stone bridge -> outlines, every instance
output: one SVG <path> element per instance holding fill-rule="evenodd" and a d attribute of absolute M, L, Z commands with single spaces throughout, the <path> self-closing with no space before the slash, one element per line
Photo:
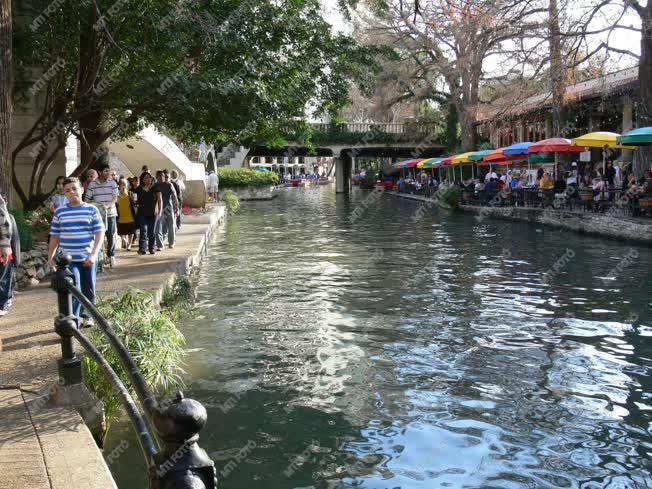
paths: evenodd
<path fill-rule="evenodd" d="M 347 123 L 338 125 L 318 123 L 310 124 L 311 131 L 310 146 L 299 136 L 288 136 L 288 145 L 278 148 L 270 148 L 266 146 L 257 146 L 250 148 L 225 148 L 220 154 L 215 156 L 216 161 L 220 161 L 220 155 L 226 152 L 230 154 L 238 153 L 239 158 L 231 158 L 224 166 L 241 167 L 246 156 L 255 157 L 277 157 L 286 158 L 302 156 L 316 156 L 331 157 L 335 158 L 336 192 L 346 193 L 350 191 L 352 169 L 355 158 L 362 157 L 422 158 L 442 156 L 445 148 L 439 142 L 439 133 L 435 124 L 409 123 Z"/>

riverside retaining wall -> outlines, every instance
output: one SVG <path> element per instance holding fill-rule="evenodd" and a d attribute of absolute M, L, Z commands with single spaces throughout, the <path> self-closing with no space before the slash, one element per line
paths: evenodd
<path fill-rule="evenodd" d="M 558 227 L 577 232 L 623 240 L 629 240 L 652 244 L 652 218 L 629 218 L 611 214 L 607 212 L 603 214 L 599 213 L 583 213 L 552 209 L 547 209 L 527 207 L 495 207 L 462 205 L 460 209 L 486 217 L 528 222 Z"/>

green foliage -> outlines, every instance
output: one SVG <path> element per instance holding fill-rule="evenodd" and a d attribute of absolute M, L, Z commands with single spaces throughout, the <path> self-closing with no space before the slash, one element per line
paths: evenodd
<path fill-rule="evenodd" d="M 368 171 L 367 171 L 364 177 L 361 179 L 360 184 L 360 188 L 363 189 L 373 189 L 375 185 L 376 181 L 376 172 Z"/>
<path fill-rule="evenodd" d="M 363 83 L 374 75 L 373 47 L 359 47 L 351 36 L 334 33 L 323 17 L 318 0 L 183 0 L 125 0 L 115 9 L 115 0 L 99 0 L 81 3 L 77 0 L 59 0 L 56 9 L 49 8 L 50 0 L 36 0 L 24 14 L 14 16 L 16 77 L 26 83 L 16 83 L 17 95 L 23 95 L 31 86 L 32 67 L 54 68 L 41 91 L 46 91 L 68 133 L 82 121 L 91 119 L 105 127 L 127 121 L 111 138 L 126 138 L 148 123 L 164 127 L 187 142 L 203 140 L 236 142 L 269 141 L 277 138 L 282 128 L 305 118 L 306 109 L 310 104 L 320 113 L 334 113 L 348 102 L 348 90 L 350 82 Z M 37 16 L 47 9 L 40 22 Z"/>
<path fill-rule="evenodd" d="M 165 289 L 161 302 L 161 307 L 165 308 L 168 314 L 181 314 L 178 308 L 180 306 L 187 309 L 188 304 L 193 302 L 195 298 L 194 291 L 192 283 L 188 277 L 180 275 L 178 275 L 171 287 Z"/>
<path fill-rule="evenodd" d="M 438 201 L 442 207 L 453 209 L 457 208 L 459 204 L 461 196 L 461 188 L 457 185 L 453 184 L 451 185 L 441 186 L 437 193 Z"/>
<path fill-rule="evenodd" d="M 32 227 L 33 231 L 37 232 L 41 232 L 49 230 L 53 214 L 52 210 L 48 206 L 43 206 L 34 210 L 25 212 L 25 221 Z"/>
<path fill-rule="evenodd" d="M 31 225 L 27 222 L 25 212 L 21 209 L 11 209 L 10 213 L 14 216 L 16 223 L 20 239 L 21 251 L 30 251 L 33 247 L 33 231 Z"/>
<path fill-rule="evenodd" d="M 262 172 L 244 168 L 220 168 L 217 173 L 219 178 L 219 186 L 222 188 L 233 188 L 251 186 L 255 186 L 274 185 L 278 183 L 279 179 L 277 174 L 273 172 Z"/>
<path fill-rule="evenodd" d="M 176 305 L 171 309 L 167 308 L 159 309 L 155 304 L 151 295 L 143 291 L 131 288 L 114 296 L 101 300 L 98 306 L 103 315 L 110 323 L 115 332 L 130 353 L 147 382 L 159 397 L 182 385 L 184 349 L 185 339 L 177 329 L 174 322 L 179 316 L 181 309 Z M 121 406 L 120 402 L 100 368 L 94 361 L 87 357 L 83 361 L 85 383 L 105 405 L 107 419 L 114 417 Z M 131 384 L 109 342 L 99 329 L 95 328 L 90 335 L 92 342 L 103 355 L 128 388 Z M 186 293 L 186 286 L 179 286 L 176 290 Z"/>
<path fill-rule="evenodd" d="M 227 190 L 224 194 L 222 199 L 226 206 L 228 211 L 233 212 L 237 211 L 240 205 L 239 199 L 237 195 L 231 190 Z"/>

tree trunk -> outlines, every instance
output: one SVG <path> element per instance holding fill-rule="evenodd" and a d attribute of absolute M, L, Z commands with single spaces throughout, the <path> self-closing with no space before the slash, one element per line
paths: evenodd
<path fill-rule="evenodd" d="M 449 102 L 446 117 L 446 122 L 445 143 L 447 151 L 452 152 L 456 150 L 459 146 L 458 129 L 459 117 L 455 103 Z"/>
<path fill-rule="evenodd" d="M 641 22 L 642 26 L 641 43 L 641 56 L 639 62 L 639 92 L 638 103 L 636 107 L 636 119 L 638 127 L 652 126 L 652 2 L 648 1 L 646 6 L 642 7 Z M 646 169 L 652 169 L 652 146 L 646 146 L 639 149 L 634 152 L 633 168 L 634 173 L 640 177 Z"/>
<path fill-rule="evenodd" d="M 549 18 L 549 38 L 550 60 L 551 91 L 552 97 L 552 127 L 553 137 L 562 137 L 566 131 L 566 124 L 564 106 L 565 85 L 564 76 L 564 65 L 561 53 L 561 35 L 559 23 L 559 16 L 557 0 L 549 0 L 549 6 L 548 10 Z"/>
<path fill-rule="evenodd" d="M 13 206 L 13 201 L 10 142 L 12 121 L 12 101 L 13 81 L 12 58 L 12 21 L 11 0 L 0 0 L 0 191 L 6 198 L 8 206 Z"/>
<path fill-rule="evenodd" d="M 475 117 L 475 110 L 466 107 L 462 115 L 461 126 L 461 131 L 462 135 L 461 140 L 461 148 L 462 152 L 471 151 L 475 150 L 477 145 L 477 131 Z"/>
<path fill-rule="evenodd" d="M 101 111 L 97 111 L 83 117 L 79 121 L 80 133 L 82 137 L 80 143 L 81 151 L 80 166 L 73 171 L 73 176 L 79 176 L 85 172 L 88 168 L 94 168 L 103 163 L 108 161 L 108 146 L 106 143 L 106 136 L 107 128 L 103 123 L 103 115 Z"/>

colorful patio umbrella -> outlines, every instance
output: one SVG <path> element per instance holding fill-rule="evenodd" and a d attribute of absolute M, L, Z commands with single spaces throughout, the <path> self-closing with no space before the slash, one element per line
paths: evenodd
<path fill-rule="evenodd" d="M 600 148 L 607 149 L 605 148 L 628 149 L 636 149 L 636 146 L 625 146 L 617 143 L 617 139 L 621 136 L 617 133 L 600 131 L 598 132 L 591 132 L 573 139 L 572 142 L 575 146 L 587 148 Z"/>
<path fill-rule="evenodd" d="M 421 159 L 411 159 L 413 160 L 408 160 L 404 162 L 402 162 L 401 168 L 412 168 L 416 167 L 418 163 L 422 161 Z"/>
<path fill-rule="evenodd" d="M 507 159 L 503 152 L 503 148 L 499 148 L 494 150 L 493 150 L 488 154 L 484 156 L 483 161 L 483 166 L 486 166 L 488 164 L 494 164 Z"/>
<path fill-rule="evenodd" d="M 454 164 L 470 163 L 471 161 L 468 157 L 474 152 L 467 152 L 455 156 L 452 158 L 451 163 Z"/>
<path fill-rule="evenodd" d="M 652 127 L 648 126 L 649 127 L 644 127 L 635 129 L 628 132 L 617 138 L 617 143 L 621 145 L 636 145 L 643 146 L 652 145 Z"/>
<path fill-rule="evenodd" d="M 526 155 L 528 154 L 528 148 L 534 143 L 530 142 L 519 142 L 521 143 L 516 143 L 509 146 L 503 148 L 503 154 L 507 156 Z"/>
<path fill-rule="evenodd" d="M 536 153 L 534 154 L 529 154 L 528 159 L 529 163 L 535 164 L 548 163 L 554 162 L 554 155 L 547 153 Z"/>
<path fill-rule="evenodd" d="M 424 160 L 419 164 L 421 164 L 423 168 L 435 168 L 441 165 L 440 164 L 440 163 L 443 158 L 432 158 Z"/>
<path fill-rule="evenodd" d="M 453 155 L 442 159 L 439 163 L 443 166 L 447 166 L 452 164 L 452 160 L 458 155 Z"/>
<path fill-rule="evenodd" d="M 490 154 L 493 150 L 483 150 L 479 151 L 473 152 L 469 154 L 468 159 L 471 161 L 482 161 L 486 155 Z"/>
<path fill-rule="evenodd" d="M 617 140 L 620 135 L 616 133 L 600 131 L 596 132 L 588 133 L 572 140 L 574 145 L 586 148 L 602 148 L 603 152 L 603 176 L 606 169 L 606 148 L 625 149 L 636 149 L 636 146 L 627 146 L 618 144 Z"/>
<path fill-rule="evenodd" d="M 539 153 L 578 153 L 583 152 L 583 149 L 573 145 L 571 140 L 564 138 L 548 138 L 534 143 L 528 147 L 528 154 Z"/>

